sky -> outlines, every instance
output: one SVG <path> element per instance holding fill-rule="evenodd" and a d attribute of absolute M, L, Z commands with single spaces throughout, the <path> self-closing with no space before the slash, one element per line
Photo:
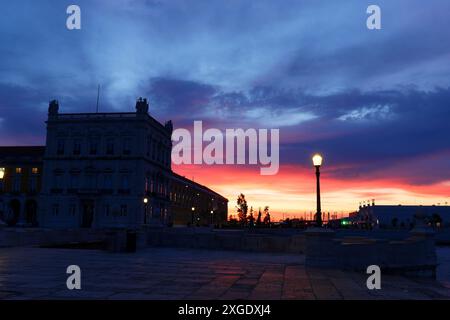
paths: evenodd
<path fill-rule="evenodd" d="M 239 165 L 172 165 L 173 170 L 207 186 L 229 198 L 230 214 L 234 211 L 237 196 L 241 191 L 254 209 L 268 205 L 275 217 L 308 215 L 315 207 L 315 177 L 310 157 L 317 151 L 324 156 L 321 179 L 323 212 L 346 212 L 356 210 L 360 202 L 374 199 L 379 204 L 433 204 L 450 202 L 450 18 L 450 2 L 446 0 L 375 0 L 321 1 L 215 0 L 126 0 L 52 1 L 19 0 L 1 4 L 0 37 L 0 145 L 41 145 L 45 143 L 45 122 L 49 99 L 59 99 L 61 112 L 95 112 L 97 84 L 101 84 L 100 111 L 133 111 L 135 99 L 140 96 L 149 98 L 150 114 L 162 122 L 171 119 L 175 128 L 191 128 L 194 120 L 201 120 L 208 128 L 275 128 L 280 130 L 280 170 L 276 176 L 260 176 L 259 166 Z M 382 30 L 366 29 L 366 9 L 371 4 L 380 5 L 382 15 Z M 66 9 L 71 3 L 81 7 L 81 30 L 68 30 Z"/>

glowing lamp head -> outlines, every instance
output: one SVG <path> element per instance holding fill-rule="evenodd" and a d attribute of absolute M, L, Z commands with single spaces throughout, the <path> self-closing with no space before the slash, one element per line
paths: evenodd
<path fill-rule="evenodd" d="M 209 212 L 212 214 L 215 212 L 212 210 Z"/>
<path fill-rule="evenodd" d="M 318 167 L 322 165 L 323 159 L 321 155 L 319 154 L 315 154 L 312 159 L 313 163 L 315 167 Z"/>
<path fill-rule="evenodd" d="M 148 203 L 148 199 L 146 196 L 143 200 L 144 204 L 147 204 Z"/>
<path fill-rule="evenodd" d="M 0 179 L 3 179 L 5 174 L 5 168 L 0 168 Z"/>
<path fill-rule="evenodd" d="M 195 211 L 195 207 L 192 207 L 191 210 L 194 211 Z"/>

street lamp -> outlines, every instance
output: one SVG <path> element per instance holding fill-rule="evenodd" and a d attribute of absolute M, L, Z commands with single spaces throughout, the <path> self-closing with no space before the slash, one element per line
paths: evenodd
<path fill-rule="evenodd" d="M 316 226 L 321 228 L 322 224 L 321 201 L 320 196 L 320 168 L 322 164 L 323 160 L 322 156 L 319 154 L 315 154 L 312 159 L 314 167 L 316 168 L 316 178 L 317 198 L 317 203 L 316 222 Z"/>
<path fill-rule="evenodd" d="M 195 207 L 192 207 L 191 209 L 192 213 L 191 218 L 191 223 L 193 227 L 194 225 L 194 221 Z"/>
<path fill-rule="evenodd" d="M 213 210 L 210 211 L 211 217 L 211 225 L 215 224 L 214 223 L 214 219 L 213 217 L 214 211 Z"/>
<path fill-rule="evenodd" d="M 5 168 L 0 168 L 0 179 L 3 179 L 5 174 Z"/>
<path fill-rule="evenodd" d="M 146 197 L 145 196 L 143 200 L 144 206 L 144 224 L 147 224 L 147 212 L 148 198 Z"/>

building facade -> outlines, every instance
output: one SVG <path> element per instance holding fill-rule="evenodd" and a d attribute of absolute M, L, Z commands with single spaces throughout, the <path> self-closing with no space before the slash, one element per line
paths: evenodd
<path fill-rule="evenodd" d="M 171 191 L 170 195 L 171 203 L 171 210 L 173 217 L 173 223 L 176 225 L 198 225 L 202 226 L 209 225 L 220 225 L 227 220 L 228 200 L 217 193 L 206 187 L 186 178 L 174 173 L 171 180 Z"/>
<path fill-rule="evenodd" d="M 164 126 L 148 114 L 149 105 L 146 99 L 139 98 L 136 104 L 136 112 L 114 113 L 60 113 L 57 100 L 50 102 L 47 124 L 47 134 L 45 152 L 43 159 L 43 182 L 40 200 L 38 219 L 40 226 L 54 228 L 134 228 L 154 224 L 162 225 L 189 224 L 193 211 L 197 211 L 197 224 L 205 224 L 205 212 L 209 212 L 214 222 L 219 223 L 226 221 L 228 200 L 207 188 L 175 174 L 171 169 L 171 136 L 173 128 L 169 120 Z M 198 194 L 197 198 L 185 194 Z M 186 186 L 181 193 L 180 185 Z"/>
<path fill-rule="evenodd" d="M 444 205 L 433 205 L 429 206 L 413 205 L 377 205 L 374 203 L 360 206 L 357 214 L 352 217 L 352 220 L 359 222 L 366 222 L 378 227 L 411 227 L 416 221 L 417 214 L 424 218 L 425 222 L 433 223 L 437 222 L 443 226 L 450 226 L 450 206 Z"/>
<path fill-rule="evenodd" d="M 27 226 L 36 226 L 38 223 L 38 211 L 39 195 L 42 183 L 42 166 L 45 147 L 0 147 L 0 223 L 12 226 L 18 225 Z"/>

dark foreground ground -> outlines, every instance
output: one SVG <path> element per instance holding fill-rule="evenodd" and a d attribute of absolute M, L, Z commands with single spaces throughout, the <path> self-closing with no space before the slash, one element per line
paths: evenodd
<path fill-rule="evenodd" d="M 304 267 L 304 259 L 303 255 L 256 253 L 160 248 L 150 248 L 134 254 L 115 254 L 93 250 L 27 248 L 0 248 L 0 299 L 210 299 L 450 299 L 450 248 L 438 248 L 439 259 L 442 263 L 438 271 L 438 281 L 427 279 L 410 279 L 399 276 L 382 275 L 382 289 L 371 291 L 366 288 L 367 274 L 310 268 Z M 82 289 L 69 291 L 66 286 L 66 267 L 73 264 L 79 265 L 82 273 L 81 279 Z"/>

